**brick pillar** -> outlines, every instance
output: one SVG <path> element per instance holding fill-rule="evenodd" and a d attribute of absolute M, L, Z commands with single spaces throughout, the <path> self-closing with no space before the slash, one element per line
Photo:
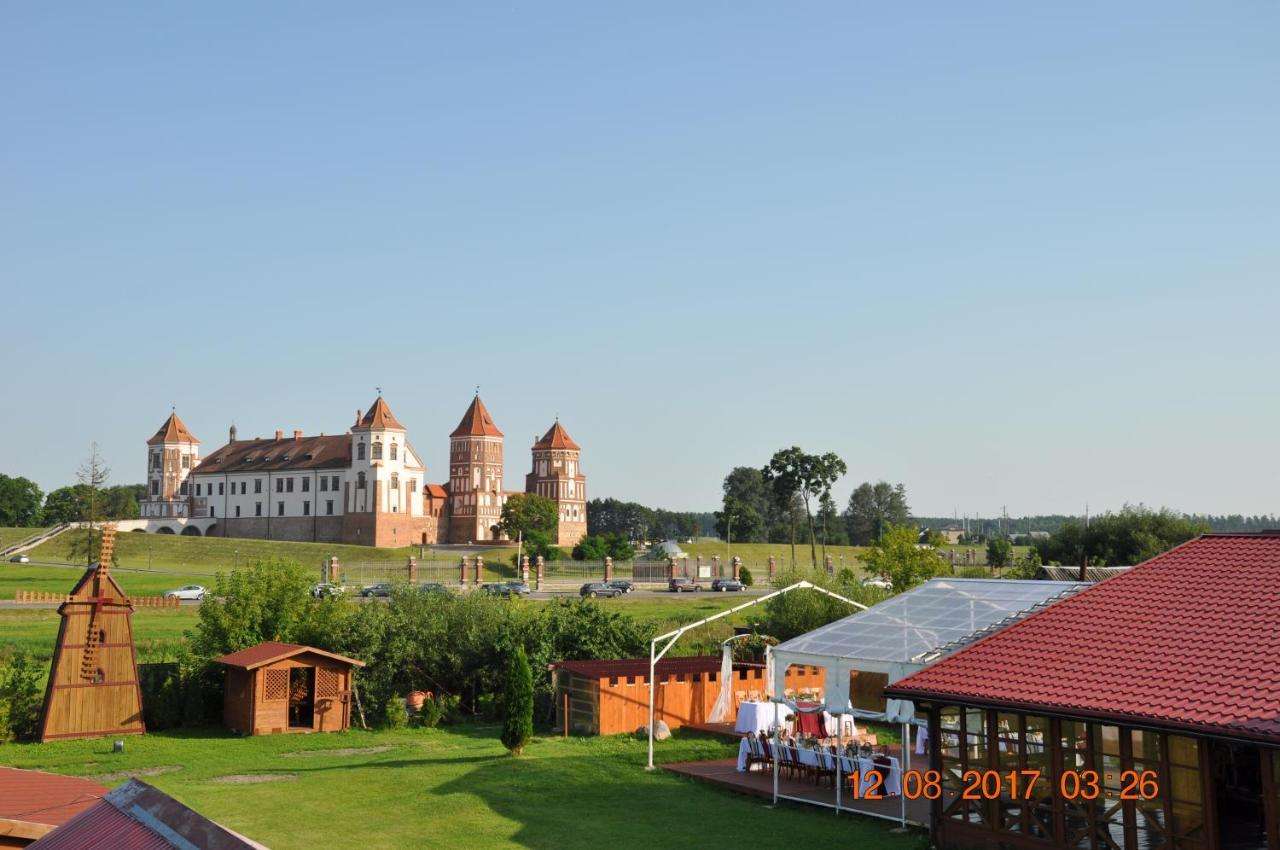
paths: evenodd
<path fill-rule="evenodd" d="M 776 572 L 776 560 L 774 555 L 770 555 L 768 559 L 768 577 L 771 583 L 774 580 Z"/>
<path fill-rule="evenodd" d="M 482 580 L 483 557 L 478 555 L 474 558 L 474 581 L 477 586 L 481 584 Z"/>
<path fill-rule="evenodd" d="M 676 563 L 676 558 L 673 556 L 669 556 L 667 567 L 667 578 L 670 579 L 675 577 Z"/>
<path fill-rule="evenodd" d="M 697 570 L 696 575 L 701 575 L 701 568 L 702 558 L 699 554 L 696 558 L 696 566 Z"/>
<path fill-rule="evenodd" d="M 833 558 L 831 555 L 827 555 L 824 560 L 825 562 L 825 567 L 826 571 L 829 575 L 833 574 Z"/>
<path fill-rule="evenodd" d="M 604 581 L 607 582 L 611 581 L 613 577 L 613 562 L 611 557 L 606 556 L 604 560 Z"/>
<path fill-rule="evenodd" d="M 732 570 L 733 574 L 732 576 L 735 581 L 740 579 L 741 558 L 735 555 L 732 560 Z"/>
<path fill-rule="evenodd" d="M 413 556 L 408 556 L 407 565 L 408 580 L 411 585 L 416 585 L 418 573 L 417 568 L 417 559 Z"/>
<path fill-rule="evenodd" d="M 530 568 L 530 560 L 528 555 L 522 555 L 520 559 L 521 576 L 522 580 L 527 584 L 529 580 Z"/>
<path fill-rule="evenodd" d="M 465 586 L 467 582 L 467 560 L 465 556 L 460 557 L 459 570 L 460 585 Z"/>
<path fill-rule="evenodd" d="M 329 577 L 328 582 L 336 584 L 339 580 L 339 559 L 335 556 L 329 559 L 328 569 L 329 571 Z"/>
<path fill-rule="evenodd" d="M 713 578 L 720 578 L 720 560 L 718 555 L 714 555 L 712 558 L 712 574 Z"/>
<path fill-rule="evenodd" d="M 536 584 L 535 589 L 541 592 L 544 582 L 545 564 L 545 560 L 543 556 L 539 555 L 536 559 Z"/>

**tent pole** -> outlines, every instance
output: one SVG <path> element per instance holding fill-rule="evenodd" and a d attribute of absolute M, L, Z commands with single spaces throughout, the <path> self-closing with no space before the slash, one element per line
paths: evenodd
<path fill-rule="evenodd" d="M 843 721 L 845 714 L 836 714 L 837 722 L 837 750 L 835 760 L 836 806 L 836 813 L 839 814 L 842 798 L 842 788 L 843 782 L 841 769 L 843 762 Z"/>
<path fill-rule="evenodd" d="M 648 757 L 647 770 L 654 770 L 654 717 L 655 677 L 656 660 L 655 656 L 656 648 L 656 638 L 651 644 L 649 671 L 649 701 L 648 744 Z"/>
<path fill-rule="evenodd" d="M 900 780 L 900 784 L 904 787 L 900 787 L 899 792 L 901 808 L 901 823 L 902 827 L 906 828 L 906 807 L 905 784 Z M 906 754 L 908 749 L 907 739 L 910 727 L 909 723 L 904 721 L 902 725 L 902 733 L 904 761 L 910 757 Z M 905 780 L 905 774 L 902 770 L 902 763 L 900 760 L 900 776 Z"/>
<path fill-rule="evenodd" d="M 774 719 L 772 759 L 773 765 L 773 806 L 777 805 L 779 794 L 779 781 L 780 743 L 779 728 L 780 724 L 776 722 L 777 718 L 777 704 L 775 699 L 774 705 L 775 709 Z"/>

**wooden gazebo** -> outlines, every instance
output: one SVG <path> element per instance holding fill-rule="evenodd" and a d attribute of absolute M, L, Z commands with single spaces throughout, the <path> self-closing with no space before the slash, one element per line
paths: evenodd
<path fill-rule="evenodd" d="M 274 641 L 263 643 L 214 659 L 227 667 L 223 724 L 234 732 L 247 735 L 342 731 L 350 727 L 353 668 L 364 666 L 364 662 L 311 647 Z"/>

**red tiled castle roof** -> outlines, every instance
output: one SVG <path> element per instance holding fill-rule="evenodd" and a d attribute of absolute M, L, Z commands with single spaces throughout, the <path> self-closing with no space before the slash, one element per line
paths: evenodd
<path fill-rule="evenodd" d="M 450 434 L 450 438 L 470 436 L 484 436 L 503 437 L 502 432 L 496 427 L 491 416 L 477 394 L 468 408 L 457 428 Z"/>
<path fill-rule="evenodd" d="M 553 449 L 580 450 L 580 446 L 571 438 L 557 419 L 549 431 L 538 441 L 534 444 L 533 449 Z"/>
<path fill-rule="evenodd" d="M 406 430 L 402 424 L 398 421 L 383 398 L 379 395 L 360 421 L 359 427 L 376 430 L 391 429 Z"/>
<path fill-rule="evenodd" d="M 181 442 L 198 444 L 200 442 L 190 431 L 174 411 L 166 420 L 153 436 L 147 442 L 148 446 L 170 442 Z"/>
<path fill-rule="evenodd" d="M 1060 602 L 890 686 L 885 692 L 893 696 L 1028 710 L 1280 742 L 1280 533 L 1204 535 Z"/>

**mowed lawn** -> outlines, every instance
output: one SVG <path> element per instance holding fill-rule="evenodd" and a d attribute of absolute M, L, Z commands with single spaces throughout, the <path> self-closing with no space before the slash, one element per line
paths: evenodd
<path fill-rule="evenodd" d="M 175 609 L 161 609 L 141 608 L 131 618 L 135 644 L 140 662 L 171 660 L 179 644 L 185 640 L 185 631 L 195 628 L 199 609 L 194 605 Z M 26 651 L 41 663 L 47 665 L 51 660 L 60 622 L 56 608 L 9 608 L 0 610 L 0 649 Z"/>
<path fill-rule="evenodd" d="M 218 821 L 277 850 L 300 848 L 437 847 L 442 848 L 652 848 L 679 847 L 738 850 L 783 838 L 791 846 L 856 846 L 863 850 L 909 850 L 920 845 L 918 835 L 892 833 L 893 824 L 791 804 L 770 809 L 764 801 L 727 792 L 659 770 L 645 771 L 646 741 L 628 736 L 597 738 L 537 737 L 520 758 L 508 756 L 498 740 L 499 727 L 467 724 L 439 729 L 234 738 L 215 730 L 194 730 L 127 738 L 123 754 L 112 754 L 110 740 L 0 746 L 0 764 L 92 777 L 107 776 L 104 784 L 117 785 L 128 772 L 159 771 L 141 778 Z M 657 759 L 661 762 L 732 757 L 737 747 L 720 740 L 679 732 L 671 740 L 657 744 Z"/>
<path fill-rule="evenodd" d="M 793 564 L 790 543 L 734 543 L 730 546 L 724 541 L 703 541 L 681 545 L 682 550 L 692 557 L 702 556 L 705 562 L 718 555 L 723 564 L 728 564 L 732 556 L 740 557 L 744 565 L 750 568 L 755 579 L 762 582 L 767 579 L 767 568 L 769 556 L 774 556 L 777 570 L 781 570 Z M 864 567 L 861 557 L 866 551 L 866 547 L 842 546 L 828 546 L 825 553 L 833 559 L 833 566 L 836 571 L 846 566 L 856 572 L 862 571 Z M 794 563 L 797 567 L 812 568 L 812 563 L 808 539 L 796 542 Z M 822 565 L 823 550 L 820 543 L 816 552 L 818 565 Z"/>

